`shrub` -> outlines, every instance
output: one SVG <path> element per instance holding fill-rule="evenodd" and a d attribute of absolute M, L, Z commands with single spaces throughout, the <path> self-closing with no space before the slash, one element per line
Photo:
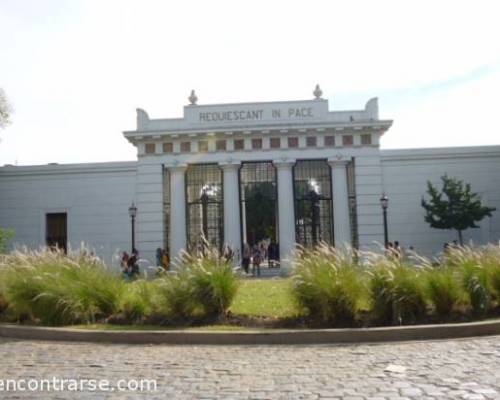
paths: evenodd
<path fill-rule="evenodd" d="M 17 317 L 27 314 L 35 319 L 39 319 L 43 324 L 58 325 L 95 322 L 97 318 L 109 315 L 115 312 L 123 289 L 123 283 L 118 275 L 112 273 L 97 259 L 84 252 L 67 255 L 57 251 L 44 250 L 36 252 L 30 252 L 25 250 L 14 252 L 6 258 L 7 269 L 5 275 L 5 295 L 10 308 Z"/>
<path fill-rule="evenodd" d="M 352 322 L 355 318 L 362 302 L 362 297 L 364 289 L 362 272 L 353 260 L 353 253 L 349 251 L 342 252 L 326 245 L 322 245 L 313 250 L 300 249 L 297 254 L 292 274 L 292 294 L 299 307 L 306 310 L 310 316 L 321 321 Z"/>
<path fill-rule="evenodd" d="M 461 298 L 461 288 L 458 275 L 456 271 L 448 267 L 438 267 L 430 269 L 426 275 L 426 286 L 427 296 L 430 302 L 434 307 L 437 314 L 441 317 L 445 317 L 449 315 L 453 309 L 459 302 Z"/>

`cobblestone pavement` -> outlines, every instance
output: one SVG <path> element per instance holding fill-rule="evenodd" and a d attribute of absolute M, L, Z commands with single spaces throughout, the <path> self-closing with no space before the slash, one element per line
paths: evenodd
<path fill-rule="evenodd" d="M 0 392 L 0 399 L 134 399 L 138 398 L 179 399 L 367 399 L 375 400 L 382 399 L 500 399 L 500 336 L 474 339 L 370 345 L 331 346 L 327 345 L 299 346 L 168 346 L 164 345 L 142 346 L 80 344 L 0 340 L 0 380 L 13 379 L 107 379 L 113 384 L 122 379 L 157 379 L 157 391 L 135 392 L 131 391 L 121 392 Z"/>

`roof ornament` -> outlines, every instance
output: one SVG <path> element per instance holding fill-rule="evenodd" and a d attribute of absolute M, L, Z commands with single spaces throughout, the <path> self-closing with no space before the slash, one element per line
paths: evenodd
<path fill-rule="evenodd" d="M 313 90 L 313 94 L 317 100 L 321 99 L 321 97 L 323 93 L 321 89 L 320 88 L 319 84 L 317 84 L 314 91 Z"/>
<path fill-rule="evenodd" d="M 196 105 L 198 98 L 195 93 L 195 90 L 192 90 L 190 96 L 188 98 L 189 102 L 190 100 L 190 105 Z"/>

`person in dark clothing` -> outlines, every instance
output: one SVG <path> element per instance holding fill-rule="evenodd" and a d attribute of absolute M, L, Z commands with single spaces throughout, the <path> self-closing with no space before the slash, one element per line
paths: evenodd
<path fill-rule="evenodd" d="M 139 267 L 138 262 L 139 254 L 137 250 L 138 249 L 133 249 L 132 254 L 127 263 L 128 268 L 130 272 L 131 277 L 133 277 L 137 275 L 139 275 Z"/>

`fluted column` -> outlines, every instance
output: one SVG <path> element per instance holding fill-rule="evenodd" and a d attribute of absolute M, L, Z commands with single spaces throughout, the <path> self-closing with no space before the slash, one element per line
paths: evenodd
<path fill-rule="evenodd" d="M 224 213 L 224 244 L 229 246 L 241 258 L 241 228 L 239 192 L 239 182 L 238 175 L 240 163 L 220 163 L 223 173 Z"/>
<path fill-rule="evenodd" d="M 351 245 L 351 234 L 350 219 L 348 194 L 347 173 L 347 165 L 349 160 L 343 158 L 339 159 L 329 159 L 328 161 L 332 169 L 332 183 L 333 205 L 334 240 L 335 246 L 338 247 Z"/>
<path fill-rule="evenodd" d="M 281 160 L 272 162 L 277 167 L 278 189 L 279 227 L 279 244 L 281 265 L 288 266 L 295 247 L 295 225 L 294 206 L 293 183 L 293 178 L 292 169 L 296 160 Z"/>
<path fill-rule="evenodd" d="M 185 172 L 187 167 L 184 165 L 176 165 L 178 166 L 168 167 L 170 174 L 170 180 L 171 200 L 170 205 L 171 209 L 170 216 L 170 250 L 172 259 L 179 256 L 182 250 L 186 249 L 186 210 L 185 187 Z"/>

